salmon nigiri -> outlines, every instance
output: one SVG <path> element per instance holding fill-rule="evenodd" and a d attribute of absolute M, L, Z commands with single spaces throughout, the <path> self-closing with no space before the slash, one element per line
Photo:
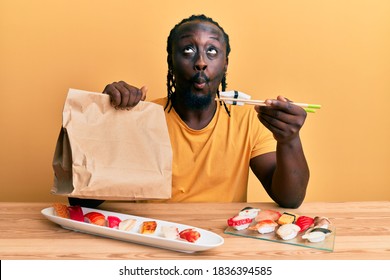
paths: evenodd
<path fill-rule="evenodd" d="M 257 230 L 259 233 L 264 234 L 269 233 L 275 231 L 275 229 L 278 225 L 275 221 L 271 220 L 261 220 L 255 225 L 251 227 L 248 228 L 252 230 Z"/>
<path fill-rule="evenodd" d="M 102 214 L 98 212 L 90 212 L 86 214 L 85 213 L 84 218 L 85 222 L 101 226 L 105 226 L 106 224 L 105 216 Z"/>
<path fill-rule="evenodd" d="M 263 210 L 259 212 L 257 216 L 255 217 L 255 221 L 268 220 L 276 221 L 280 218 L 281 214 L 280 212 L 274 210 L 266 209 L 268 210 Z"/>

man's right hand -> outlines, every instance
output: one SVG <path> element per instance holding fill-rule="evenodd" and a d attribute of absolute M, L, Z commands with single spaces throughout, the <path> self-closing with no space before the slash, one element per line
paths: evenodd
<path fill-rule="evenodd" d="M 107 85 L 104 90 L 103 93 L 107 94 L 111 97 L 111 105 L 117 109 L 130 109 L 138 104 L 140 100 L 144 101 L 146 98 L 147 88 L 144 86 L 140 89 L 130 85 L 123 81 L 115 82 Z"/>

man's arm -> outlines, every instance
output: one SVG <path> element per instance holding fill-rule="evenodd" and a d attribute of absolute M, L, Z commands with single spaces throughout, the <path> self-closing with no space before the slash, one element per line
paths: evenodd
<path fill-rule="evenodd" d="M 256 176 L 260 180 L 270 197 L 281 206 L 287 208 L 298 208 L 302 203 L 305 196 L 310 174 L 300 139 L 299 132 L 306 118 L 306 112 L 301 108 L 292 104 L 283 97 L 279 96 L 276 100 L 266 100 L 267 106 L 256 106 L 255 108 L 258 113 L 258 118 L 272 133 L 277 142 L 277 148 L 275 153 L 269 153 L 253 158 L 250 163 L 251 168 Z"/>
<path fill-rule="evenodd" d="M 277 144 L 277 151 L 258 156 L 250 160 L 250 165 L 252 170 L 264 187 L 268 194 L 276 203 L 285 208 L 296 208 L 300 206 L 305 198 L 306 190 L 309 179 L 309 170 L 302 148 L 299 138 L 296 143 L 292 143 L 288 145 L 284 144 Z"/>

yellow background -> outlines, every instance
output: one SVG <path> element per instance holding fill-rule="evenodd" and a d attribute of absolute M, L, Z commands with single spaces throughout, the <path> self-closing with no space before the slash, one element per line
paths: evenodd
<path fill-rule="evenodd" d="M 295 101 L 322 104 L 323 108 L 314 114 L 309 114 L 301 134 L 311 171 L 311 176 L 306 201 L 333 201 L 386 200 L 390 199 L 390 20 L 390 1 L 369 0 L 351 1 L 336 0 L 278 1 L 150 1 L 91 1 L 44 1 L 0 0 L 0 173 L 0 201 L 47 201 L 60 200 L 50 194 L 53 177 L 51 163 L 61 123 L 63 105 L 69 87 L 101 92 L 106 84 L 123 79 L 136 86 L 148 85 L 149 89 L 148 99 L 166 95 L 166 39 L 171 28 L 182 19 L 192 14 L 204 13 L 218 21 L 230 36 L 232 49 L 228 72 L 228 88 L 243 91 L 258 99 L 273 98 L 281 94 Z M 270 201 L 265 192 L 251 175 L 249 201 Z"/>

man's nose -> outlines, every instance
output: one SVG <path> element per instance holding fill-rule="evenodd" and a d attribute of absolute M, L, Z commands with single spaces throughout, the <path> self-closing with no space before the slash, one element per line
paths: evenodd
<path fill-rule="evenodd" d="M 204 59 L 203 56 L 204 55 L 199 54 L 196 59 L 195 64 L 195 70 L 199 71 L 203 71 L 207 68 L 207 64 Z"/>

